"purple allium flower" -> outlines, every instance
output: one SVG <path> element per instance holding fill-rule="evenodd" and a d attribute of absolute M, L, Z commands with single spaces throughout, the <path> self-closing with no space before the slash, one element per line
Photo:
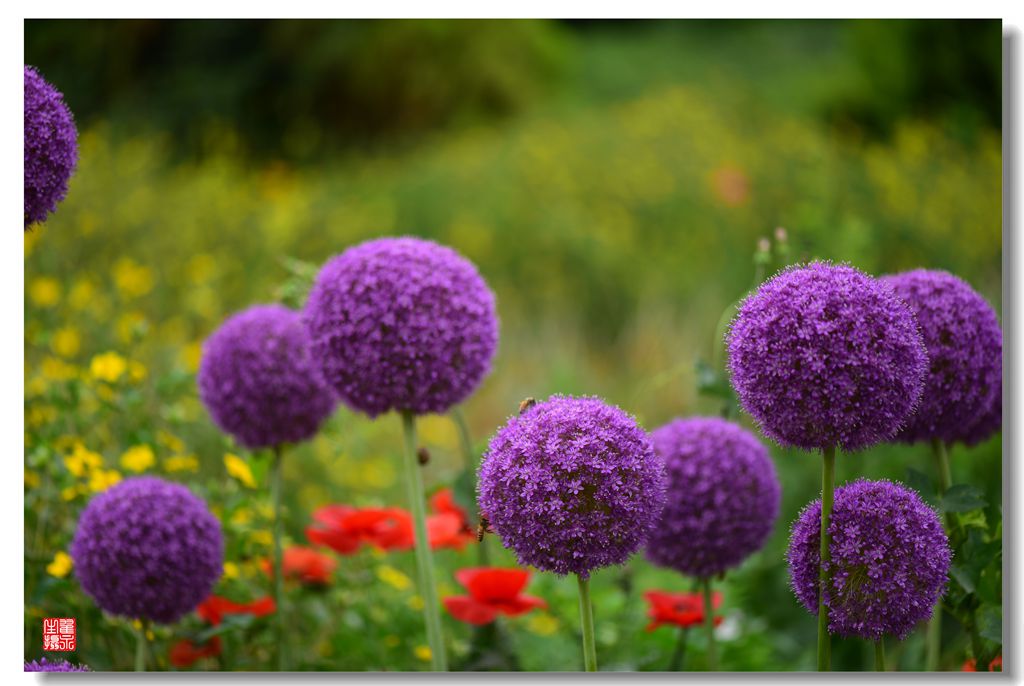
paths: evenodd
<path fill-rule="evenodd" d="M 24 672 L 88 672 L 92 671 L 88 666 L 82 665 L 74 665 L 65 660 L 50 661 L 45 656 L 36 661 L 24 661 Z"/>
<path fill-rule="evenodd" d="M 742 302 L 728 337 L 730 377 L 744 409 L 756 420 L 764 434 L 783 446 L 793 446 L 808 450 L 836 446 L 845 451 L 855 451 L 892 438 L 905 424 L 921 396 L 927 358 L 920 332 L 909 308 L 885 284 L 851 267 L 817 262 L 785 270 L 768 280 Z"/>
<path fill-rule="evenodd" d="M 205 503 L 184 486 L 153 477 L 137 477 L 124 480 L 93 498 L 82 513 L 70 548 L 75 574 L 84 591 L 106 612 L 131 618 L 144 618 L 166 625 L 192 610 L 207 597 L 222 573 L 224 549 L 220 523 L 210 512 Z"/>
<path fill-rule="evenodd" d="M 515 551 L 520 563 L 562 575 L 574 573 L 586 578 L 593 569 L 624 562 L 645 543 L 657 522 L 665 501 L 665 466 L 655 454 L 647 434 L 623 411 L 596 398 L 555 395 L 512 418 L 492 437 L 478 474 L 478 503 L 505 546 Z"/>
<path fill-rule="evenodd" d="M 824 600 L 829 612 L 829 633 L 875 640 L 887 633 L 904 639 L 918 623 L 929 618 L 937 601 L 944 592 L 952 554 L 938 514 L 925 503 L 915 491 L 894 482 L 860 480 L 836 489 L 829 529 L 832 585 Z M 813 614 L 817 614 L 820 546 L 821 499 L 806 506 L 794 524 L 787 556 L 793 590 L 801 603 Z"/>
<path fill-rule="evenodd" d="M 49 213 L 55 211 L 58 202 L 64 198 L 68 189 L 68 183 L 77 163 L 77 133 L 73 118 L 60 93 L 32 67 L 24 66 L 24 224 L 26 229 L 32 224 L 44 221 Z"/>
<path fill-rule="evenodd" d="M 719 418 L 693 418 L 675 420 L 653 431 L 650 436 L 657 455 L 666 462 L 668 478 L 666 504 L 658 525 L 647 544 L 647 558 L 656 564 L 696 577 L 710 577 L 736 566 L 761 547 L 771 532 L 779 512 L 780 487 L 773 464 L 766 448 L 749 432 L 735 424 Z"/>
<path fill-rule="evenodd" d="M 348 405 L 373 417 L 394 409 L 419 414 L 444 412 L 470 395 L 489 371 L 499 335 L 494 296 L 474 265 L 450 248 L 412 237 L 374 239 L 352 247 L 328 261 L 320 271 L 305 308 L 305 320 L 311 333 L 315 355 L 320 360 L 326 378 Z"/>
<path fill-rule="evenodd" d="M 896 438 L 907 443 L 937 439 L 949 442 L 982 435 L 971 430 L 991 410 L 1001 389 L 1002 334 L 998 318 L 990 305 L 964 281 L 947 272 L 932 270 L 915 270 L 881 278 L 906 302 L 916 315 L 928 353 L 930 365 L 925 377 L 925 387 L 917 413 Z M 1001 398 L 998 409 L 1001 424 Z"/>
<path fill-rule="evenodd" d="M 205 342 L 198 378 L 201 398 L 217 425 L 247 447 L 256 449 L 303 441 L 312 437 L 336 406 L 336 396 L 322 376 L 319 365 L 313 358 L 307 331 L 298 313 L 280 305 L 258 305 L 235 314 L 226 320 Z"/>
<path fill-rule="evenodd" d="M 957 438 L 967 445 L 972 446 L 982 442 L 1001 430 L 1002 424 L 1002 381 L 1000 377 L 992 406 L 984 415 Z"/>

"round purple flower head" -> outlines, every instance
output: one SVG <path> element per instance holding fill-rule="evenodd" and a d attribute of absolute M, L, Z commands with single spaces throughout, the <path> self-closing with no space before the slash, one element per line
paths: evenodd
<path fill-rule="evenodd" d="M 525 409 L 519 416 L 513 418 L 492 437 L 478 474 L 478 505 L 506 546 L 515 552 L 520 563 L 562 575 L 574 573 L 586 578 L 593 569 L 624 562 L 645 543 L 657 522 L 665 501 L 665 466 L 655 454 L 647 434 L 623 411 L 596 398 L 557 395 Z"/>
<path fill-rule="evenodd" d="M 647 545 L 647 556 L 653 563 L 696 577 L 711 577 L 739 564 L 762 546 L 771 532 L 779 512 L 780 488 L 773 464 L 766 449 L 752 434 L 735 424 L 719 418 L 694 418 L 686 420 L 677 419 L 651 432 L 651 439 L 657 455 L 665 461 L 668 477 L 667 501 L 659 523 Z"/>
<path fill-rule="evenodd" d="M 373 417 L 391 410 L 410 411 L 416 414 L 443 413 L 470 395 L 489 371 L 499 335 L 494 296 L 472 263 L 451 249 L 426 240 L 404 237 L 373 240 L 355 246 L 328 261 L 320 271 L 305 308 L 305 319 L 311 334 L 315 355 L 320 361 L 326 378 L 348 405 Z"/>
<path fill-rule="evenodd" d="M 860 480 L 836 489 L 829 529 L 832 585 L 825 594 L 824 601 L 829 613 L 829 633 L 875 640 L 888 633 L 903 639 L 921 622 L 929 618 L 937 601 L 944 592 L 952 554 L 939 516 L 911 489 L 893 482 Z M 808 505 L 800 514 L 793 527 L 787 557 L 793 590 L 804 607 L 814 615 L 818 611 L 818 595 L 821 504 L 820 498 Z"/>
<path fill-rule="evenodd" d="M 220 523 L 210 512 L 205 503 L 184 486 L 153 477 L 138 477 L 124 480 L 93 498 L 82 513 L 70 549 L 76 576 L 84 591 L 107 613 L 169 624 L 192 610 L 207 597 L 222 573 L 224 549 Z"/>
<path fill-rule="evenodd" d="M 902 428 L 920 398 L 927 364 L 926 352 L 912 312 L 885 284 L 851 267 L 815 262 L 780 272 L 742 302 L 727 341 L 731 379 L 743 408 L 756 420 L 764 434 L 781 445 L 810 450 L 836 446 L 845 451 L 855 451 L 889 439 Z"/>
<path fill-rule="evenodd" d="M 917 413 L 896 439 L 909 443 L 938 439 L 949 442 L 973 436 L 970 430 L 990 411 L 1001 388 L 1002 333 L 998 319 L 992 307 L 964 281 L 946 272 L 930 270 L 915 270 L 881 278 L 906 302 L 916 315 L 928 353 L 930 365 L 925 377 L 925 387 Z"/>
<path fill-rule="evenodd" d="M 335 409 L 336 396 L 322 377 L 319 366 L 313 358 L 307 332 L 298 313 L 280 305 L 258 305 L 237 313 L 229 318 L 205 342 L 198 377 L 200 396 L 217 425 L 247 447 L 254 449 L 304 441 L 314 436 L 323 422 Z"/>
<path fill-rule="evenodd" d="M 55 211 L 58 202 L 64 198 L 68 189 L 68 183 L 77 163 L 77 133 L 73 118 L 60 92 L 42 78 L 33 67 L 24 66 L 24 225 L 26 230 L 32 224 L 44 221 L 49 213 Z"/>
<path fill-rule="evenodd" d="M 82 665 L 74 665 L 64 660 L 49 661 L 45 656 L 36 661 L 25 661 L 24 666 L 24 672 L 88 672 L 92 671 L 89 667 Z"/>
<path fill-rule="evenodd" d="M 1002 381 L 1000 377 L 992 406 L 983 414 L 979 420 L 968 428 L 962 435 L 957 437 L 967 445 L 972 446 L 984 441 L 1001 430 L 1002 424 Z"/>

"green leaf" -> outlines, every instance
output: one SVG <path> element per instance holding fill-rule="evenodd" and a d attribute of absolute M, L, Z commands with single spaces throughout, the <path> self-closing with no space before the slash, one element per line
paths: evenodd
<path fill-rule="evenodd" d="M 979 635 L 998 644 L 1002 645 L 1002 614 L 998 607 L 986 606 L 981 609 L 979 620 Z"/>
<path fill-rule="evenodd" d="M 952 565 L 950 568 L 950 574 L 960 585 L 967 593 L 974 593 L 977 585 L 977 576 L 972 574 L 971 570 L 964 569 L 958 565 Z"/>
<path fill-rule="evenodd" d="M 957 484 L 950 487 L 942 496 L 940 500 L 940 511 L 954 513 L 967 512 L 985 507 L 986 503 L 981 490 L 973 486 L 965 484 Z"/>
<path fill-rule="evenodd" d="M 907 485 L 917 491 L 926 498 L 930 498 L 936 494 L 936 490 L 934 482 L 928 475 L 921 471 L 914 468 L 908 468 L 907 471 L 906 481 Z"/>

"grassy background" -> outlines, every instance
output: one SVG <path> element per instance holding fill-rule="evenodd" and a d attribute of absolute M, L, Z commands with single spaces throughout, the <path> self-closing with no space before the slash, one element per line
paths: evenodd
<path fill-rule="evenodd" d="M 39 616 L 78 616 L 81 659 L 99 669 L 130 666 L 131 627 L 99 616 L 69 576 L 53 576 L 45 568 L 66 547 L 91 488 L 59 460 L 79 441 L 125 475 L 118 458 L 130 445 L 151 445 L 164 473 L 170 456 L 195 456 L 198 470 L 169 473 L 204 494 L 225 522 L 229 558 L 242 570 L 218 589 L 241 600 L 270 590 L 253 561 L 267 554 L 264 488 L 250 489 L 225 474 L 222 455 L 235 448 L 215 430 L 198 401 L 193 380 L 202 341 L 231 311 L 277 298 L 299 304 L 306 270 L 360 240 L 411 233 L 448 243 L 477 263 L 497 295 L 503 331 L 493 372 L 465 407 L 478 450 L 525 396 L 557 392 L 599 394 L 653 428 L 675 416 L 718 412 L 719 400 L 699 394 L 696 364 L 721 354 L 715 328 L 723 311 L 755 282 L 755 243 L 781 225 L 789 231 L 788 258 L 775 253 L 772 266 L 813 257 L 847 261 L 876 275 L 921 266 L 951 270 L 967 279 L 999 309 L 1001 244 L 998 23 L 906 22 L 421 23 L 26 22 L 26 57 L 63 91 L 79 122 L 81 160 L 67 199 L 46 224 L 26 235 L 26 658 L 37 656 Z M 425 664 L 415 650 L 425 642 L 415 592 L 382 568 L 414 577 L 412 553 L 343 558 L 330 589 L 296 591 L 295 632 L 316 638 L 292 649 L 306 669 L 417 669 Z M 740 670 L 809 669 L 813 664 L 815 623 L 790 594 L 783 557 L 789 524 L 820 487 L 815 456 L 772 449 L 783 487 L 783 508 L 767 547 L 724 580 L 723 667 Z M 397 416 L 370 421 L 342 409 L 317 439 L 288 453 L 288 538 L 301 543 L 310 512 L 322 503 L 404 504 Z M 636 558 L 625 568 L 602 571 L 594 579 L 600 662 L 607 669 L 663 669 L 677 639 L 669 628 L 645 633 L 643 589 L 688 589 L 691 582 Z M 529 591 L 548 600 L 552 608 L 504 624 L 523 669 L 577 669 L 580 663 L 574 581 L 536 573 Z M 906 478 L 908 467 L 931 471 L 926 447 L 882 446 L 838 459 L 839 482 L 860 476 Z M 467 466 L 448 418 L 430 417 L 420 427 L 434 458 L 426 470 L 428 489 L 460 483 Z M 1000 490 L 1000 443 L 995 439 L 974 449 L 954 449 L 954 479 L 983 487 L 997 515 Z M 272 633 L 261 620 L 227 632 L 225 658 L 199 667 L 266 669 Z M 476 562 L 476 551 L 436 553 L 443 594 L 458 592 L 451 572 Z M 99 380 L 92 359 L 109 351 L 138 364 L 114 383 Z M 869 666 L 871 646 L 848 640 L 834 649 L 838 669 Z M 166 667 L 166 646 L 200 626 L 193 618 L 156 632 L 154 652 Z M 921 665 L 922 635 L 890 648 L 893 663 L 910 670 Z M 470 654 L 470 629 L 445 618 L 455 662 Z M 688 666 L 702 668 L 702 640 L 690 642 Z M 955 627 L 950 627 L 949 668 L 959 666 Z M 259 477 L 266 456 L 248 456 Z M 514 561 L 490 541 L 501 564 Z M 942 58 L 921 59 L 936 44 Z"/>

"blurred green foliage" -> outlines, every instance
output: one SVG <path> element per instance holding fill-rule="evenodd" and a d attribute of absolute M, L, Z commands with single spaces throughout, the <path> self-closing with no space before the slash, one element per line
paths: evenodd
<path fill-rule="evenodd" d="M 473 64 L 425 48 L 477 39 L 445 24 L 374 25 L 343 41 L 345 26 L 322 28 L 355 54 L 395 55 L 374 69 L 372 57 L 345 72 L 364 70 L 374 120 L 392 105 L 417 99 L 417 85 L 397 82 L 404 64 L 429 82 L 449 73 L 479 88 L 447 87 L 423 119 L 391 118 L 387 140 L 332 156 L 325 137 L 310 143 L 321 152 L 304 163 L 272 146 L 253 156 L 268 125 L 285 147 L 290 115 L 320 117 L 313 104 L 280 109 L 266 89 L 314 94 L 319 51 L 334 44 L 303 24 L 97 24 L 28 22 L 25 50 L 81 114 L 81 161 L 67 199 L 46 225 L 26 234 L 26 656 L 37 655 L 39 616 L 79 616 L 82 659 L 100 668 L 130 665 L 131 629 L 102 618 L 69 576 L 55 577 L 45 567 L 66 547 L 91 483 L 68 472 L 63 459 L 78 442 L 101 457 L 104 470 L 121 470 L 120 456 L 133 445 L 151 445 L 160 471 L 184 480 L 210 500 L 228 531 L 228 558 L 244 571 L 218 588 L 242 601 L 270 590 L 264 576 L 247 568 L 267 553 L 264 488 L 248 489 L 226 475 L 222 455 L 236 448 L 212 426 L 195 395 L 194 378 L 201 342 L 231 311 L 274 298 L 298 305 L 312 268 L 361 239 L 409 232 L 448 243 L 475 261 L 496 292 L 503 329 L 494 371 L 465 407 L 477 452 L 523 397 L 557 392 L 598 394 L 634 413 L 650 429 L 677 415 L 717 413 L 728 394 L 720 379 L 722 314 L 767 270 L 812 257 L 845 260 L 876 274 L 920 266 L 947 269 L 966 278 L 999 308 L 1001 280 L 1001 134 L 983 117 L 972 117 L 968 138 L 944 116 L 922 118 L 910 104 L 899 110 L 886 136 L 848 135 L 820 116 L 821 107 L 843 83 L 859 68 L 842 46 L 850 28 L 834 21 L 641 26 L 518 24 L 494 32 L 480 49 L 503 76 L 471 74 Z M 419 669 L 423 631 L 413 589 L 380 582 L 383 565 L 415 578 L 412 553 L 344 558 L 328 590 L 295 592 L 297 632 L 317 639 L 292 650 L 306 669 Z M 720 664 L 735 670 L 812 669 L 816 623 L 791 596 L 783 557 L 789 524 L 819 490 L 819 464 L 813 455 L 772 449 L 784 490 L 781 517 L 767 547 L 726 578 Z M 285 464 L 288 539 L 302 544 L 310 512 L 324 503 L 405 504 L 398 472 L 398 417 L 367 420 L 341 409 L 317 439 L 290 452 Z M 599 659 L 604 669 L 664 669 L 676 645 L 676 633 L 665 628 L 647 634 L 643 589 L 689 590 L 691 582 L 636 558 L 626 568 L 603 570 L 593 577 Z M 548 599 L 550 610 L 508 621 L 502 628 L 525 670 L 579 669 L 575 581 L 536 573 L 528 592 Z M 986 507 L 960 516 L 978 525 L 979 545 L 999 539 L 1002 452 L 996 438 L 976 448 L 952 450 L 954 483 L 974 485 Z M 838 483 L 862 476 L 908 480 L 931 469 L 928 446 L 884 446 L 837 460 Z M 424 473 L 429 489 L 465 482 L 467 465 L 448 417 L 427 417 L 419 433 L 433 456 Z M 264 619 L 225 635 L 231 663 L 211 661 L 205 667 L 260 669 L 270 663 Z M 436 554 L 442 595 L 459 593 L 452 572 L 478 562 L 473 548 Z M 196 46 L 226 40 L 220 30 L 247 38 L 272 33 L 283 47 L 222 45 L 236 59 L 216 61 Z M 917 670 L 923 663 L 923 632 L 889 648 L 892 666 Z M 839 670 L 871 665 L 870 644 L 837 640 L 833 660 Z M 562 74 L 565 97 L 526 106 L 541 94 L 518 83 L 540 73 Z M 445 618 L 454 663 L 474 658 L 471 628 Z M 945 668 L 958 669 L 968 650 L 962 632 L 947 620 Z M 269 79 L 259 64 L 269 53 L 286 64 L 302 61 L 309 82 L 286 70 Z M 154 636 L 162 660 L 171 642 L 199 628 L 195 618 Z M 786 255 L 772 243 L 770 265 L 756 244 L 780 225 L 789 230 Z M 686 666 L 703 668 L 703 643 L 696 634 L 688 641 Z M 535 66 L 507 65 L 503 50 L 534 54 Z M 514 564 L 492 537 L 488 543 L 496 564 Z M 182 455 L 195 457 L 196 471 L 170 471 Z M 496 111 L 491 89 L 516 90 Z M 128 103 L 154 109 L 144 127 Z M 162 54 L 163 69 L 144 71 L 153 54 Z M 350 120 L 336 130 L 342 138 L 360 129 Z M 994 597 L 988 592 L 985 621 L 991 630 Z M 127 365 L 115 381 L 103 380 L 119 368 L 112 351 Z M 182 139 L 194 142 L 194 154 L 181 155 Z M 111 71 L 92 72 L 82 66 L 103 62 Z M 218 116 L 198 116 L 197 102 Z M 963 106 L 983 110 L 969 94 Z M 250 457 L 257 478 L 262 456 Z"/>

